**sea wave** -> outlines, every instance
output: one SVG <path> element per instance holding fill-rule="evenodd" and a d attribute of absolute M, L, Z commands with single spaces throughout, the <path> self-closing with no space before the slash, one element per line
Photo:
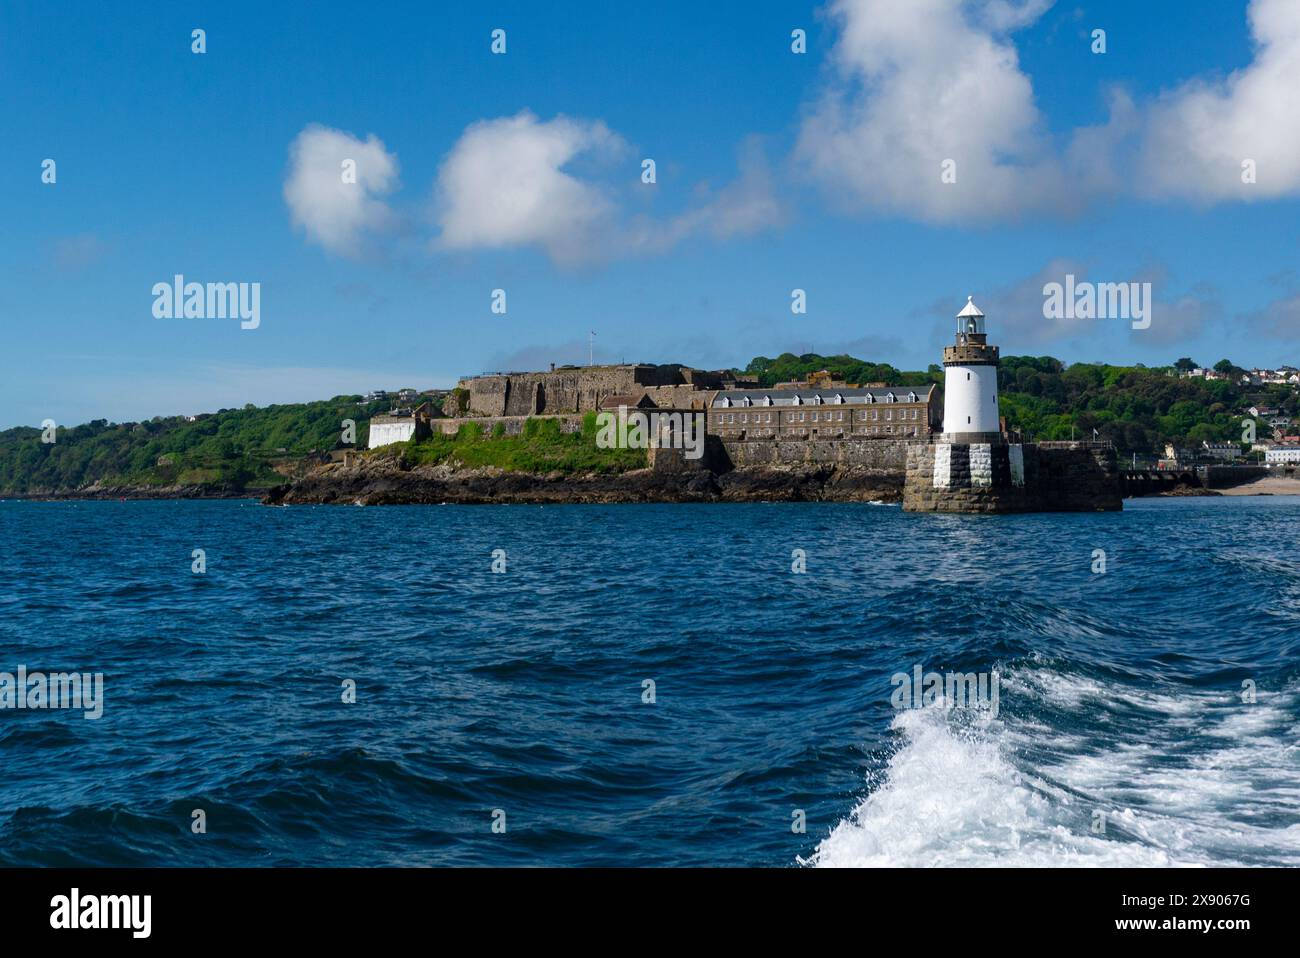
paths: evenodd
<path fill-rule="evenodd" d="M 1018 700 L 1015 709 L 983 725 L 958 709 L 929 708 L 899 712 L 891 726 L 899 741 L 876 785 L 802 863 L 818 866 L 1145 866 L 1300 865 L 1300 825 L 1295 824 L 1295 809 L 1300 793 L 1300 754 L 1294 682 L 1281 692 L 1261 692 L 1252 704 L 1228 693 L 1177 689 L 1151 691 L 1092 676 L 1028 667 L 1003 675 L 1003 701 Z M 1072 709 L 1087 716 L 1088 734 L 1070 732 L 1083 723 L 1064 719 Z"/>

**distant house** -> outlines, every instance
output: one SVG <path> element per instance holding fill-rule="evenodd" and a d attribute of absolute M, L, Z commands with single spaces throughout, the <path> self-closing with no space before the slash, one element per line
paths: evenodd
<path fill-rule="evenodd" d="M 388 393 L 384 390 L 373 390 L 364 397 L 366 402 L 382 401 L 388 398 Z"/>
<path fill-rule="evenodd" d="M 1239 445 L 1235 443 L 1213 443 L 1204 440 L 1201 445 L 1200 454 L 1202 458 L 1230 461 L 1235 459 L 1241 455 L 1241 450 Z"/>
<path fill-rule="evenodd" d="M 416 402 L 420 395 L 418 391 L 412 388 L 406 387 L 397 391 L 396 396 L 397 403 L 407 404 Z"/>
<path fill-rule="evenodd" d="M 1167 462 L 1173 464 L 1187 463 L 1192 461 L 1196 458 L 1196 454 L 1194 450 L 1183 447 L 1178 447 L 1171 443 L 1165 443 L 1165 456 L 1163 462 Z"/>

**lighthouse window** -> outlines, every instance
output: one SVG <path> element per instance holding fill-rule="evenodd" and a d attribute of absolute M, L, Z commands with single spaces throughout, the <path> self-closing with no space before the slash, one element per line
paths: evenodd
<path fill-rule="evenodd" d="M 971 375 L 969 371 L 967 374 L 967 378 L 968 382 L 971 378 Z"/>
<path fill-rule="evenodd" d="M 968 421 L 968 424 L 972 423 L 971 422 L 971 417 L 969 416 L 967 417 Z"/>

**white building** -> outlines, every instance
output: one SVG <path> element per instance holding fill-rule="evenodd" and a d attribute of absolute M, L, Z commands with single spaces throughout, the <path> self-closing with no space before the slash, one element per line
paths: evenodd
<path fill-rule="evenodd" d="M 957 315 L 955 344 L 945 348 L 943 361 L 945 368 L 945 408 L 943 432 L 949 441 L 984 441 L 1001 434 L 997 379 L 999 359 L 999 348 L 987 344 L 983 314 L 968 296 L 968 302 Z"/>
<path fill-rule="evenodd" d="M 1268 447 L 1265 453 L 1265 460 L 1267 464 L 1300 464 L 1300 445 L 1277 445 Z"/>
<path fill-rule="evenodd" d="M 1241 455 L 1241 447 L 1235 443 L 1213 443 L 1203 440 L 1201 450 L 1201 456 L 1205 458 L 1231 461 Z"/>

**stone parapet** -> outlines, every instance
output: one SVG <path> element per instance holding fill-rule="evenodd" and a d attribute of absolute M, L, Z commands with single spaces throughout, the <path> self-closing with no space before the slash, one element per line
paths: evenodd
<path fill-rule="evenodd" d="M 964 344 L 944 347 L 943 360 L 944 365 L 997 365 L 999 361 L 999 347 L 980 344 Z"/>

